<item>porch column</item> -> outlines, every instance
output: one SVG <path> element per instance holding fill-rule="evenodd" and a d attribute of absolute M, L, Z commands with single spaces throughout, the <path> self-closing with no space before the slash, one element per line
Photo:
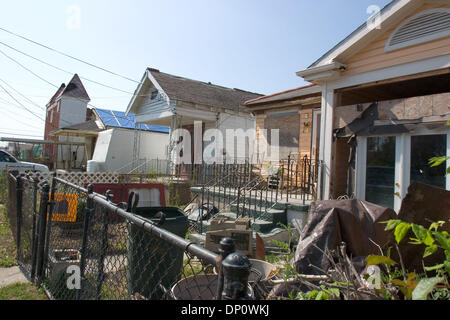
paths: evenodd
<path fill-rule="evenodd" d="M 332 195 L 331 192 L 331 177 L 333 170 L 333 163 L 332 159 L 333 147 L 333 129 L 334 117 L 335 97 L 334 90 L 329 90 L 326 81 L 322 87 L 322 106 L 321 110 L 322 114 L 321 121 L 320 144 L 320 149 L 319 158 L 323 163 L 319 178 L 319 190 L 321 190 L 321 198 L 324 200 L 329 200 Z"/>
<path fill-rule="evenodd" d="M 178 137 L 175 133 L 175 132 L 179 127 L 179 120 L 177 115 L 172 115 L 169 138 L 168 156 L 169 164 L 167 170 L 169 175 L 170 174 L 175 174 L 176 163 L 175 162 L 176 156 L 174 152 L 174 151 L 176 147 Z"/>
<path fill-rule="evenodd" d="M 410 182 L 411 161 L 410 157 L 411 143 L 411 135 L 404 134 L 396 137 L 396 152 L 395 175 L 395 184 L 394 191 L 395 189 L 394 202 L 394 209 L 397 213 L 400 211 L 402 202 L 408 193 L 408 189 Z"/>

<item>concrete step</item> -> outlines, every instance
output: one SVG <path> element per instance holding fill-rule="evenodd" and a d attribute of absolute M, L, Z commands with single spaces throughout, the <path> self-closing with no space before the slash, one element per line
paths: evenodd
<path fill-rule="evenodd" d="M 265 207 L 251 206 L 241 204 L 239 207 L 239 215 L 243 215 L 252 218 L 256 216 L 257 219 L 267 221 L 271 223 L 275 227 L 277 227 L 279 223 L 287 224 L 287 214 L 286 210 L 272 209 L 267 210 L 267 212 Z M 238 206 L 233 204 L 230 208 L 232 212 L 237 212 Z"/>

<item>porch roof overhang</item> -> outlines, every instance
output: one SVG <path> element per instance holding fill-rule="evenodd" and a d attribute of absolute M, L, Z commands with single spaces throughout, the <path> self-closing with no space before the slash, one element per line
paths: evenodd
<path fill-rule="evenodd" d="M 351 123 L 344 127 L 334 131 L 334 136 L 337 138 L 342 138 L 359 136 L 364 137 L 370 136 L 393 135 L 397 135 L 405 133 L 412 133 L 423 130 L 421 129 L 432 130 L 440 130 L 444 129 L 446 124 L 450 119 L 450 114 L 442 116 L 435 116 L 423 117 L 418 119 L 398 120 L 378 120 L 378 104 L 374 103 L 358 118 Z"/>
<path fill-rule="evenodd" d="M 303 78 L 308 81 L 315 83 L 320 83 L 327 80 L 332 80 L 340 76 L 340 71 L 346 69 L 346 61 L 385 32 L 401 19 L 411 13 L 422 5 L 427 0 L 394 0 L 383 8 L 379 13 L 372 17 L 317 60 L 314 63 L 304 70 L 297 72 L 298 76 Z"/>
<path fill-rule="evenodd" d="M 84 146 L 85 144 L 84 142 L 80 142 L 62 141 L 45 140 L 27 139 L 10 138 L 2 137 L 0 140 L 1 141 L 5 142 L 22 143 L 37 145 L 67 145 L 80 146 Z"/>
<path fill-rule="evenodd" d="M 445 127 L 446 121 L 428 122 L 422 122 L 418 119 L 416 123 L 395 124 L 377 125 L 375 124 L 358 133 L 358 136 L 368 136 L 391 135 L 397 135 L 405 133 L 414 133 L 415 131 L 419 131 L 423 129 L 430 130 L 437 130 L 441 129 Z"/>
<path fill-rule="evenodd" d="M 97 137 L 99 132 L 100 131 L 80 130 L 72 130 L 64 129 L 60 129 L 58 130 L 50 133 L 50 135 L 56 136 L 58 137 L 62 136 L 69 137 L 79 137 L 84 138 Z"/>
<path fill-rule="evenodd" d="M 158 125 L 171 126 L 174 117 L 178 117 L 183 122 L 180 124 L 190 124 L 196 121 L 204 121 L 202 122 L 216 121 L 218 116 L 218 112 L 213 108 L 209 110 L 200 109 L 193 107 L 183 107 L 179 106 L 179 107 L 174 108 L 174 111 L 167 111 L 151 113 L 136 115 L 136 122 L 141 123 L 151 124 Z"/>

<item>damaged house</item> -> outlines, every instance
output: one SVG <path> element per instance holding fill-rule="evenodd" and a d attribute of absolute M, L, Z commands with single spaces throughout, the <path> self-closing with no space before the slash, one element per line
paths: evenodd
<path fill-rule="evenodd" d="M 446 124 L 450 117 L 450 5 L 447 1 L 395 0 L 385 7 L 375 21 L 364 24 L 306 69 L 296 73 L 301 77 L 320 86 L 322 91 L 321 121 L 322 126 L 320 140 L 319 156 L 325 165 L 320 179 L 322 199 L 334 199 L 346 195 L 394 209 L 398 213 L 409 186 L 415 181 L 450 190 L 450 180 L 445 174 L 445 166 L 430 169 L 429 158 L 441 156 L 450 156 L 450 128 Z"/>
<path fill-rule="evenodd" d="M 192 146 L 190 153 L 190 162 L 200 164 L 204 161 L 203 152 L 208 144 L 203 141 L 205 132 L 209 129 L 219 129 L 225 138 L 227 129 L 241 129 L 245 131 L 254 128 L 254 116 L 242 106 L 244 102 L 262 96 L 258 94 L 238 89 L 227 88 L 204 82 L 189 79 L 161 72 L 156 69 L 148 68 L 145 72 L 141 83 L 136 90 L 135 94 L 128 107 L 127 113 L 136 113 L 136 123 L 169 126 L 171 134 L 168 153 L 171 160 L 175 162 L 175 152 L 182 153 L 188 150 L 179 150 L 175 148 L 182 142 L 174 134 L 175 129 L 185 129 L 190 133 Z M 199 129 L 203 131 L 203 135 L 197 135 L 195 140 L 194 132 Z M 196 128 L 195 124 L 201 123 L 200 128 Z M 201 155 L 194 158 L 194 154 Z"/>

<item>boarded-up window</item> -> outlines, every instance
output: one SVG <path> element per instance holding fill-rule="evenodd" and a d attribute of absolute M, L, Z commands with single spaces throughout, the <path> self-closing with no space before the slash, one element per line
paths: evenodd
<path fill-rule="evenodd" d="M 267 115 L 265 120 L 264 127 L 267 131 L 267 140 L 269 145 L 272 145 L 272 139 L 271 130 L 279 129 L 279 132 L 280 160 L 287 159 L 290 153 L 297 154 L 299 151 L 300 120 L 299 111 L 294 111 L 292 112 L 287 112 L 283 113 L 271 114 Z"/>

